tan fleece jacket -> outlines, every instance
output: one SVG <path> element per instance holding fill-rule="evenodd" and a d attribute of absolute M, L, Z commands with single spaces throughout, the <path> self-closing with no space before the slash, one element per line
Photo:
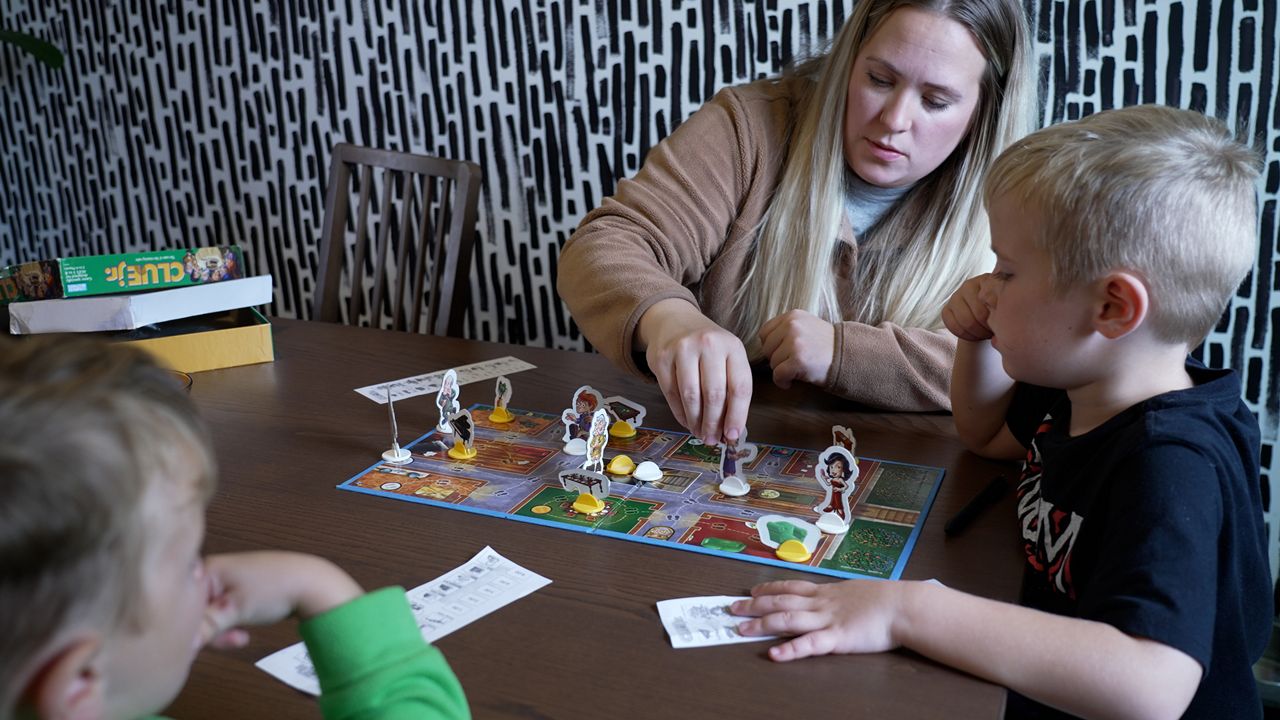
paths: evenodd
<path fill-rule="evenodd" d="M 783 168 L 786 140 L 801 79 L 761 81 L 721 91 L 651 151 L 634 179 L 620 181 L 616 193 L 587 215 L 565 246 L 559 262 L 558 291 L 588 340 L 615 364 L 644 375 L 633 356 L 633 341 L 639 319 L 651 305 L 666 298 L 681 298 L 697 306 L 707 317 L 725 327 L 731 314 L 733 297 L 748 272 L 755 231 L 769 204 Z M 823 388 L 835 394 L 870 406 L 899 411 L 950 410 L 949 381 L 956 340 L 949 332 L 845 321 L 837 323 L 834 361 Z M 852 315 L 858 289 L 851 282 L 856 261 L 856 246 L 847 220 L 841 236 L 845 244 L 833 269 L 846 316 Z"/>

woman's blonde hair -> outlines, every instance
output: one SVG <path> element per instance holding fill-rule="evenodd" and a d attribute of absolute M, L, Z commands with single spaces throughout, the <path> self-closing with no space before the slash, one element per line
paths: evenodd
<path fill-rule="evenodd" d="M 761 226 L 748 275 L 735 300 L 736 333 L 753 357 L 759 353 L 758 330 L 768 319 L 794 309 L 803 309 L 832 322 L 849 319 L 871 324 L 888 321 L 906 327 L 940 328 L 940 308 L 963 280 L 986 270 L 991 262 L 987 221 L 982 199 L 983 176 L 995 156 L 1030 129 L 1032 101 L 1027 30 L 1018 0 L 863 0 L 842 29 L 827 54 L 797 68 L 796 73 L 813 78 L 805 97 L 801 97 L 788 145 L 790 150 L 779 185 Z M 833 270 L 844 211 L 844 176 L 843 130 L 850 75 L 855 59 L 866 41 L 894 11 L 910 6 L 949 17 L 970 31 L 987 60 L 980 96 L 968 133 L 939 167 L 916 183 L 859 242 L 856 280 L 861 298 L 852 317 L 844 317 Z"/>

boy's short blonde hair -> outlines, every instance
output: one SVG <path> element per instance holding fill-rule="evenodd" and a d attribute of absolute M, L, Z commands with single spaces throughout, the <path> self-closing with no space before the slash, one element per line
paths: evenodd
<path fill-rule="evenodd" d="M 84 338 L 36 338 L 16 341 L 0 338 L 0 549 L 0 717 L 10 717 L 29 678 L 44 662 L 58 633 L 85 619 L 98 619 L 107 631 L 117 626 L 137 625 L 147 606 L 141 592 L 145 546 L 165 540 L 157 535 L 166 519 L 145 516 L 147 494 L 163 483 L 184 483 L 180 490 L 206 503 L 215 477 L 213 452 L 191 402 L 175 377 L 132 348 Z"/>
<path fill-rule="evenodd" d="M 1198 345 L 1221 317 L 1228 299 L 1254 264 L 1258 239 L 1255 184 L 1261 163 L 1255 152 L 1236 141 L 1222 123 L 1195 112 L 1154 105 L 1145 105 L 1103 112 L 1043 129 L 1016 142 L 995 161 L 986 180 L 986 204 L 1007 195 L 1038 211 L 1041 229 L 1036 242 L 1050 254 L 1053 289 L 1059 291 L 1096 280 L 1120 268 L 1139 274 L 1148 286 L 1151 304 L 1147 321 L 1161 340 Z"/>

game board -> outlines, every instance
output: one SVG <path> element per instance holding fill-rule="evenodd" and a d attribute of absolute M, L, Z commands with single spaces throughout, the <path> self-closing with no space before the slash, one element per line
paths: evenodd
<path fill-rule="evenodd" d="M 379 462 L 337 487 L 343 489 L 710 554 L 839 577 L 898 578 L 906 564 L 945 471 L 940 469 L 861 457 L 849 531 L 842 536 L 823 535 L 811 559 L 804 564 L 782 561 L 759 538 L 753 519 L 772 513 L 812 521 L 823 494 L 813 475 L 819 452 L 759 443 L 759 456 L 743 467 L 752 491 L 738 499 L 721 494 L 717 488 L 718 447 L 705 445 L 685 433 L 642 428 L 630 439 L 610 438 L 605 460 L 624 453 L 637 463 L 649 459 L 660 465 L 665 477 L 650 485 L 615 475 L 605 510 L 595 515 L 580 515 L 572 507 L 576 494 L 560 488 L 558 471 L 580 466 L 584 459 L 562 453 L 562 426 L 557 415 L 511 409 L 516 420 L 501 426 L 488 420 L 491 405 L 472 405 L 476 428 L 475 458 L 456 461 L 435 448 L 434 430 L 408 446 L 413 452 L 410 463 L 398 465 Z"/>

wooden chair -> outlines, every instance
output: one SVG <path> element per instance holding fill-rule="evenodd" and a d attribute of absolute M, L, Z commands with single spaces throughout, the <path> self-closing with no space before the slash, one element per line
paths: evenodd
<path fill-rule="evenodd" d="M 460 337 L 470 291 L 467 281 L 474 246 L 477 203 L 481 173 L 478 165 L 468 162 L 339 144 L 334 149 L 326 201 L 312 318 L 324 321 Z M 380 192 L 377 216 L 370 217 L 370 199 Z M 355 215 L 350 215 L 350 196 L 359 192 Z M 366 278 L 372 278 L 372 287 L 366 287 Z M 431 281 L 424 286 L 429 271 Z"/>

